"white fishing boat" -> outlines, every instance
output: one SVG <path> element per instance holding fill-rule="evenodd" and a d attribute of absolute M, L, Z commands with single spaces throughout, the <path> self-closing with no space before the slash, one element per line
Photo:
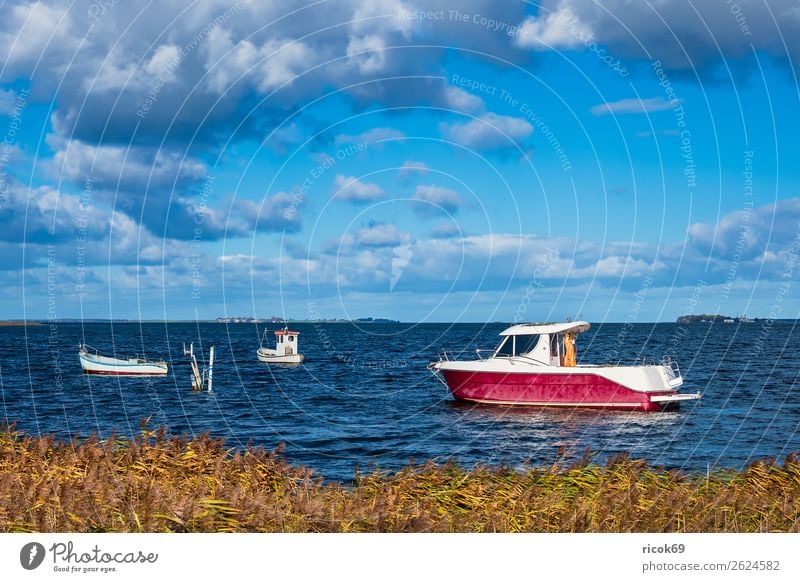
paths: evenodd
<path fill-rule="evenodd" d="M 83 373 L 90 374 L 124 376 L 159 376 L 168 374 L 168 364 L 164 361 L 152 361 L 137 357 L 125 358 L 119 358 L 100 355 L 97 350 L 84 344 L 79 344 L 79 358 Z"/>
<path fill-rule="evenodd" d="M 290 331 L 287 326 L 282 329 L 274 332 L 276 344 L 275 349 L 266 348 L 262 345 L 267 334 L 266 328 L 262 337 L 261 347 L 257 351 L 258 361 L 266 363 L 295 364 L 301 364 L 304 360 L 304 355 L 298 352 L 298 340 L 300 332 L 294 331 Z"/>

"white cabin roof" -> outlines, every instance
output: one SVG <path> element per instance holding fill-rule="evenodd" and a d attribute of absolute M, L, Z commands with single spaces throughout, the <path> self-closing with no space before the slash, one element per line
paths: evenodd
<path fill-rule="evenodd" d="M 553 334 L 570 332 L 579 333 L 587 331 L 590 327 L 590 323 L 583 321 L 574 321 L 576 322 L 556 323 L 532 323 L 516 325 L 508 328 L 500 333 L 501 336 L 532 335 Z"/>

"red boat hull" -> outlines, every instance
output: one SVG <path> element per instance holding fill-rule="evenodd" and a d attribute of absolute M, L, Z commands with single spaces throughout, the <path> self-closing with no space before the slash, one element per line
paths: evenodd
<path fill-rule="evenodd" d="M 576 407 L 590 407 L 631 410 L 658 411 L 664 408 L 661 404 L 651 401 L 650 397 L 667 393 L 663 392 L 639 392 L 596 374 L 538 374 L 485 372 L 442 370 L 444 378 L 454 398 L 474 402 L 511 405 Z"/>

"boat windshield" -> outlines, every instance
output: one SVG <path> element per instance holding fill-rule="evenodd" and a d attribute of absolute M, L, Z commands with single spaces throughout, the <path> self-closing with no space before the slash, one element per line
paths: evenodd
<path fill-rule="evenodd" d="M 529 335 L 525 336 L 517 336 L 516 343 L 516 355 L 524 355 L 529 353 L 534 350 L 539 340 L 540 336 L 536 335 Z"/>
<path fill-rule="evenodd" d="M 495 357 L 512 357 L 525 355 L 533 351 L 538 342 L 540 336 L 536 335 L 521 335 L 517 336 L 506 336 L 496 351 Z"/>
<path fill-rule="evenodd" d="M 512 357 L 514 354 L 513 346 L 514 346 L 514 336 L 506 336 L 503 340 L 497 349 L 494 357 Z"/>

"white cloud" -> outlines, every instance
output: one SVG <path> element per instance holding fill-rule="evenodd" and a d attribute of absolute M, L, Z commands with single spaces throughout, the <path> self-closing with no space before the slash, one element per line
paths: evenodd
<path fill-rule="evenodd" d="M 399 171 L 399 176 L 402 178 L 407 178 L 413 174 L 418 173 L 422 175 L 426 175 L 430 172 L 430 168 L 423 161 L 406 160 L 401 167 Z"/>
<path fill-rule="evenodd" d="M 554 48 L 580 48 L 583 44 L 604 47 L 608 53 L 624 60 L 637 59 L 660 62 L 668 69 L 699 70 L 723 61 L 751 56 L 755 50 L 794 64 L 800 55 L 800 13 L 795 0 L 777 0 L 767 3 L 762 0 L 738 0 L 734 2 L 691 2 L 667 0 L 656 2 L 633 2 L 629 0 L 608 0 L 601 3 L 581 0 L 544 0 L 540 5 L 539 15 L 524 20 L 516 42 L 521 47 L 542 50 L 550 46 Z"/>
<path fill-rule="evenodd" d="M 0 89 L 0 115 L 6 115 L 10 116 L 13 115 L 16 104 L 17 95 L 11 90 L 4 90 Z"/>
<path fill-rule="evenodd" d="M 259 46 L 247 38 L 234 44 L 230 31 L 217 26 L 210 33 L 207 47 L 208 59 L 205 66 L 208 70 L 209 87 L 214 91 L 221 94 L 225 92 L 236 82 L 247 81 L 264 93 L 294 81 L 296 77 L 308 68 L 315 59 L 314 51 L 302 41 L 290 39 L 272 39 Z"/>
<path fill-rule="evenodd" d="M 155 77 L 159 77 L 165 80 L 174 78 L 177 67 L 180 63 L 180 50 L 178 46 L 171 44 L 169 45 L 160 45 L 155 51 L 152 57 L 144 66 L 144 70 L 151 75 Z"/>
<path fill-rule="evenodd" d="M 334 189 L 333 196 L 339 199 L 351 202 L 360 203 L 372 202 L 384 198 L 386 193 L 381 187 L 374 183 L 362 182 L 357 178 L 338 174 L 334 180 Z"/>
<path fill-rule="evenodd" d="M 612 102 L 608 102 L 593 106 L 590 110 L 593 115 L 599 116 L 609 114 L 650 113 L 674 109 L 678 105 L 684 102 L 681 98 L 674 101 L 668 101 L 661 97 L 643 99 L 633 98 L 624 99 Z"/>
<path fill-rule="evenodd" d="M 483 111 L 485 107 L 483 100 L 477 96 L 457 87 L 448 87 L 445 94 L 448 106 L 457 111 L 471 113 Z"/>
<path fill-rule="evenodd" d="M 71 16 L 67 8 L 42 2 L 33 2 L 14 5 L 6 8 L 0 33 L 0 60 L 6 69 L 17 70 L 34 66 L 42 60 L 46 63 L 62 59 L 72 53 L 77 46 L 78 40 L 73 34 Z"/>
<path fill-rule="evenodd" d="M 534 132 L 534 128 L 526 119 L 508 116 L 503 116 L 490 112 L 464 123 L 448 124 L 442 123 L 439 127 L 444 138 L 471 149 L 488 150 L 517 146 Z"/>
<path fill-rule="evenodd" d="M 335 145 L 340 145 L 349 143 L 360 144 L 358 143 L 371 144 L 388 141 L 401 139 L 405 137 L 404 133 L 393 128 L 385 127 L 377 127 L 364 132 L 360 134 L 352 135 L 342 134 L 335 136 L 334 141 Z"/>
<path fill-rule="evenodd" d="M 356 65 L 362 74 L 373 74 L 381 71 L 386 65 L 385 46 L 382 37 L 375 35 L 368 35 L 361 37 L 352 37 L 347 46 L 346 53 Z"/>
<path fill-rule="evenodd" d="M 749 260 L 767 256 L 770 252 L 785 253 L 800 234 L 800 198 L 791 198 L 771 204 L 732 212 L 723 216 L 717 224 L 693 223 L 687 228 L 691 243 L 703 252 L 713 256 L 729 259 Z"/>
<path fill-rule="evenodd" d="M 48 139 L 48 144 L 56 151 L 51 164 L 51 168 L 57 176 L 82 184 L 91 179 L 96 189 L 106 189 L 113 192 L 122 191 L 138 191 L 140 196 L 144 195 L 148 189 L 154 189 L 180 187 L 203 179 L 206 174 L 206 166 L 202 162 L 169 150 L 154 150 L 141 146 L 124 147 L 111 145 L 95 146 L 75 140 L 64 140 L 52 135 Z"/>
<path fill-rule="evenodd" d="M 409 234 L 400 231 L 395 224 L 387 223 L 377 223 L 364 228 L 358 229 L 355 233 L 353 240 L 354 244 L 360 247 L 392 247 L 403 244 L 407 244 L 411 238 Z"/>
<path fill-rule="evenodd" d="M 550 11 L 542 6 L 539 15 L 526 18 L 523 22 L 516 37 L 516 43 L 521 47 L 537 50 L 570 49 L 582 46 L 593 37 L 593 33 L 589 26 L 583 22 L 568 8 L 556 8 Z"/>
<path fill-rule="evenodd" d="M 453 190 L 448 188 L 431 185 L 418 185 L 412 198 L 416 203 L 415 208 L 420 214 L 427 215 L 438 215 L 443 211 L 449 214 L 456 214 L 464 201 L 460 194 Z"/>

